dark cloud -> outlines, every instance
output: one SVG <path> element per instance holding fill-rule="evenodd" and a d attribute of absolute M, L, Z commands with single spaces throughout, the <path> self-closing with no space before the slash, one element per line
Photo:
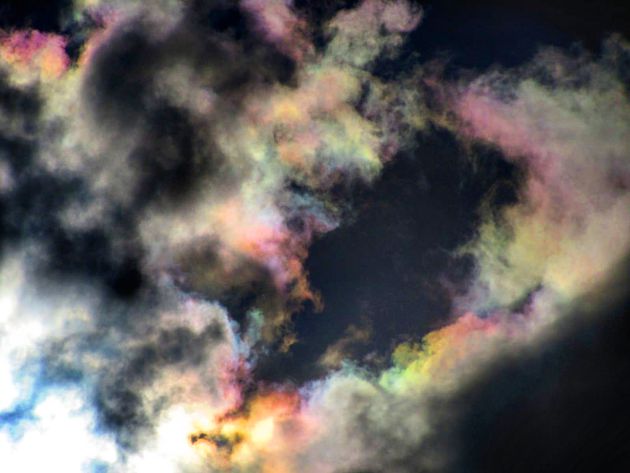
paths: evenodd
<path fill-rule="evenodd" d="M 387 427 L 384 431 L 371 411 L 380 401 L 373 396 L 356 395 L 351 404 L 353 424 L 351 430 L 370 453 L 374 451 L 373 467 L 359 470 L 341 470 L 354 473 L 415 472 L 540 472 L 625 471 L 630 465 L 630 452 L 624 440 L 630 433 L 626 420 L 629 416 L 627 399 L 630 392 L 630 328 L 627 316 L 630 302 L 625 296 L 616 299 L 603 311 L 592 312 L 581 307 L 572 312 L 572 321 L 561 320 L 545 340 L 517 350 L 506 351 L 483 370 L 482 374 L 454 392 L 415 400 L 401 399 L 389 406 L 387 415 L 397 428 Z M 428 433 L 421 441 L 407 443 L 401 433 L 405 428 L 404 416 L 414 415 L 423 412 L 424 425 Z M 399 414 L 403 416 L 399 422 L 394 421 Z"/>
<path fill-rule="evenodd" d="M 102 427 L 114 432 L 121 446 L 127 449 L 138 448 L 143 435 L 150 435 L 156 419 L 160 416 L 162 410 L 168 407 L 172 402 L 171 397 L 177 396 L 177 392 L 165 392 L 150 401 L 143 399 L 158 375 L 168 368 L 179 369 L 201 369 L 209 354 L 217 345 L 225 341 L 224 327 L 217 324 L 211 324 L 198 334 L 184 326 L 158 330 L 153 340 L 141 344 L 128 350 L 116 358 L 115 365 L 105 369 L 96 384 L 94 402 Z"/>
<path fill-rule="evenodd" d="M 188 66 L 201 76 L 204 85 L 211 88 L 221 100 L 226 101 L 224 109 L 219 109 L 218 113 L 233 113 L 243 99 L 262 85 L 276 82 L 287 83 L 291 81 L 296 68 L 292 60 L 256 34 L 248 17 L 230 2 L 197 1 L 189 4 L 179 20 L 170 25 L 163 25 L 144 16 L 130 19 L 118 26 L 106 43 L 98 49 L 85 86 L 87 96 L 93 102 L 97 120 L 106 119 L 111 116 L 112 126 L 126 127 L 150 113 L 154 100 L 154 86 L 160 75 L 170 69 Z"/>
<path fill-rule="evenodd" d="M 53 173 L 37 162 L 37 156 L 67 131 L 62 123 L 50 125 L 42 122 L 38 89 L 13 88 L 3 77 L 0 92 L 0 102 L 13 129 L 4 130 L 0 141 L 12 186 L 2 197 L 3 234 L 12 241 L 33 241 L 42 243 L 46 253 L 42 260 L 44 268 L 57 273 L 100 280 L 117 297 L 133 297 L 147 283 L 143 268 L 144 250 L 139 242 L 138 220 L 148 208 L 173 208 L 204 186 L 225 186 L 230 177 L 225 168 L 224 158 L 213 144 L 212 122 L 231 121 L 246 96 L 275 82 L 291 82 L 294 69 L 293 61 L 259 38 L 249 25 L 252 21 L 229 2 L 191 2 L 167 33 L 158 33 L 155 22 L 135 16 L 118 26 L 98 48 L 83 83 L 84 97 L 93 121 L 103 134 L 131 142 L 130 148 L 114 149 L 107 159 L 119 165 L 118 171 L 134 176 L 125 190 L 125 199 L 108 206 L 105 215 L 86 229 L 77 229 L 62 221 L 62 214 L 70 208 L 89 205 L 99 199 L 91 187 L 92 169 L 82 172 Z M 182 67 L 190 69 L 203 86 L 215 91 L 218 100 L 209 123 L 200 123 L 187 106 L 160 96 L 156 89 L 161 76 Z M 265 273 L 258 272 L 256 279 L 268 286 Z M 211 181 L 212 175 L 220 175 L 220 181 Z"/>
<path fill-rule="evenodd" d="M 454 473 L 585 470 L 615 471 L 630 463 L 626 447 L 630 369 L 627 305 L 589 311 L 576 300 L 562 311 L 548 308 L 560 298 L 537 279 L 499 309 L 506 311 L 493 318 L 494 306 L 460 318 L 461 301 L 479 277 L 482 256 L 457 251 L 479 235 L 483 220 L 524 205 L 521 189 L 531 182 L 528 165 L 511 160 L 510 151 L 463 135 L 440 93 L 456 95 L 465 83 L 451 84 L 448 77 L 476 75 L 460 66 L 483 68 L 494 62 L 512 66 L 533 54 L 539 40 L 565 46 L 575 19 L 546 23 L 555 4 L 531 6 L 531 16 L 500 8 L 498 30 L 485 31 L 483 51 L 469 55 L 484 10 L 447 6 L 428 5 L 428 34 L 419 28 L 406 43 L 398 33 L 413 29 L 420 15 L 394 3 L 369 2 L 347 17 L 358 1 L 295 1 L 296 18 L 284 2 L 240 7 L 232 1 L 195 0 L 153 10 L 139 2 L 111 23 L 82 13 L 66 26 L 73 69 L 53 87 L 43 76 L 24 86 L 0 71 L 0 240 L 3 256 L 0 297 L 12 333 L 0 326 L 0 354 L 20 368 L 13 383 L 27 393 L 0 413 L 0 432 L 45 419 L 36 409 L 53 392 L 79 392 L 91 412 L 96 433 L 114 444 L 126 469 L 146 453 L 172 452 L 158 431 L 191 405 L 180 436 L 188 459 L 191 424 L 213 424 L 195 440 L 217 439 L 219 460 L 238 462 L 239 442 L 253 449 L 252 469 L 274 466 L 279 452 L 305 472 L 384 473 Z M 531 104 L 554 104 L 555 92 L 564 87 L 588 104 L 596 101 L 579 74 L 585 69 L 626 77 L 624 58 L 598 63 L 578 51 L 572 61 L 541 55 L 541 69 L 528 75 Z M 67 4 L 53 1 L 33 15 L 14 6 L 0 6 L 1 26 L 59 31 Z M 568 107 L 560 100 L 559 111 L 523 106 L 534 133 L 541 148 Z M 532 65 L 499 74 L 495 105 L 510 120 L 516 88 Z M 576 112 L 569 133 L 558 132 L 558 150 L 565 152 L 566 136 L 603 138 L 599 128 Z M 462 57 L 411 74 L 420 59 L 456 45 Z M 554 325 L 547 333 L 531 330 L 528 310 L 534 306 Z M 583 164 L 596 175 L 603 165 L 585 140 Z M 98 29 L 102 35 L 81 67 L 77 61 L 88 37 Z M 388 357 L 399 342 L 419 340 L 432 333 L 400 359 Z M 269 4 L 291 24 L 285 31 L 263 17 Z M 304 415 L 321 429 L 300 444 Z M 454 8 L 465 27 L 444 36 Z M 498 124 L 499 145 L 517 136 Z M 557 64 L 576 66 L 559 79 L 552 74 Z M 479 120 L 480 137 L 495 110 L 490 108 Z M 214 468 L 211 452 L 192 472 Z M 332 365 L 320 361 L 332 349 L 341 352 Z M 621 195 L 627 188 L 622 174 L 614 181 Z M 103 471 L 120 460 L 110 459 L 93 467 Z M 581 203 L 599 190 L 596 178 Z M 266 446 L 269 418 L 274 448 Z M 490 95 L 483 89 L 476 97 L 483 105 Z M 591 212 L 600 234 L 601 212 Z M 496 244 L 497 261 L 509 261 Z M 622 93 L 594 111 L 605 111 Z M 325 304 L 309 290 L 307 277 Z M 605 123 L 606 113 L 592 122 Z"/>
<path fill-rule="evenodd" d="M 560 471 L 625 471 L 630 465 L 630 453 L 624 441 L 630 434 L 626 420 L 630 414 L 627 401 L 630 391 L 630 327 L 628 321 L 628 301 L 597 316 L 574 314 L 579 321 L 574 327 L 563 331 L 550 343 L 502 360 L 472 387 L 461 393 L 457 400 L 461 414 L 453 425 L 454 464 L 448 471 L 492 472 L 515 471 L 555 472 Z"/>
<path fill-rule="evenodd" d="M 140 284 L 139 269 L 131 253 L 119 262 L 114 259 L 108 232 L 103 228 L 86 231 L 73 231 L 59 222 L 59 212 L 71 203 L 89 200 L 89 189 L 80 175 L 61 175 L 50 172 L 38 163 L 37 154 L 48 145 L 43 135 L 44 125 L 41 121 L 41 101 L 37 89 L 23 89 L 10 86 L 3 77 L 0 87 L 0 105 L 9 126 L 4 128 L 0 137 L 0 159 L 6 176 L 7 184 L 0 197 L 2 238 L 4 248 L 10 248 L 19 242 L 44 244 L 46 254 L 40 262 L 44 270 L 67 272 L 104 279 L 108 286 L 120 295 L 132 294 Z"/>

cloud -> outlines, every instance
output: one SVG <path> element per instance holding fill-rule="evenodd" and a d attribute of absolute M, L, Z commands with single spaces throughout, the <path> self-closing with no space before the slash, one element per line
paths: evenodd
<path fill-rule="evenodd" d="M 303 265 L 312 237 L 337 227 L 340 214 L 333 190 L 337 184 L 354 180 L 372 181 L 394 150 L 389 129 L 385 130 L 359 106 L 366 90 L 369 114 L 390 113 L 390 104 L 382 99 L 388 86 L 371 75 L 366 64 L 350 63 L 338 54 L 337 46 L 301 57 L 282 45 L 303 33 L 298 27 L 268 37 L 268 13 L 251 5 L 243 10 L 220 2 L 199 2 L 177 9 L 144 10 L 140 5 L 122 6 L 112 3 L 89 6 L 91 35 L 75 62 L 66 54 L 67 37 L 33 31 L 5 32 L 1 43 L 4 93 L 3 154 L 4 259 L 3 314 L 2 376 L 8 387 L 2 398 L 2 431 L 18 464 L 31 439 L 62 429 L 85 432 L 86 449 L 57 467 L 143 471 L 153 464 L 172 472 L 189 463 L 201 469 L 208 462 L 190 446 L 190 434 L 245 406 L 249 350 L 215 299 L 241 298 L 253 291 L 255 305 L 264 315 L 263 337 L 270 342 L 302 301 L 318 299 L 309 287 Z M 377 33 L 382 5 L 373 3 L 362 14 L 369 21 L 365 29 L 376 38 L 370 54 L 390 46 L 388 33 Z M 255 445 L 268 445 L 268 424 L 264 418 L 250 436 Z M 265 415 L 269 401 L 261 398 L 249 407 L 250 416 Z M 285 5 L 283 15 L 297 25 L 302 21 Z M 67 415 L 67 425 L 61 422 L 51 410 Z M 291 411 L 280 407 L 277 415 L 289 417 Z M 396 36 L 400 27 L 386 26 Z M 409 11 L 408 29 L 415 24 Z M 204 14 L 214 21 L 198 21 Z"/>
<path fill-rule="evenodd" d="M 454 316 L 453 322 L 428 334 L 417 343 L 405 343 L 394 349 L 391 367 L 377 373 L 348 365 L 323 380 L 301 388 L 301 404 L 283 403 L 292 415 L 268 411 L 274 430 L 273 443 L 259 442 L 249 436 L 261 418 L 246 411 L 236 419 L 228 418 L 208 433 L 207 438 L 235 429 L 239 435 L 226 438 L 231 448 L 224 455 L 243 469 L 293 471 L 449 471 L 453 457 L 448 437 L 462 419 L 458 398 L 476 386 L 503 359 L 515 360 L 542 349 L 553 350 L 557 334 L 571 333 L 585 311 L 602 310 L 601 297 L 628 254 L 626 223 L 628 219 L 627 153 L 628 101 L 623 79 L 616 65 L 628 49 L 619 39 L 611 39 L 602 59 L 571 58 L 555 50 L 544 50 L 532 63 L 514 71 L 497 71 L 479 77 L 471 83 L 458 85 L 451 105 L 457 119 L 454 131 L 465 141 L 477 140 L 497 146 L 523 173 L 516 202 L 497 209 L 487 206 L 478 235 L 460 250 L 473 255 L 478 269 L 467 296 L 459 302 L 476 311 Z M 250 401 L 253 410 L 274 395 L 262 393 Z M 308 432 L 309 442 L 297 440 Z"/>
<path fill-rule="evenodd" d="M 42 211 L 34 209 L 36 197 L 27 196 L 24 212 L 38 224 L 48 219 L 46 244 L 53 246 L 51 252 L 77 254 L 61 263 L 102 276 L 116 292 L 133 294 L 153 276 L 175 278 L 177 283 L 215 298 L 262 288 L 256 302 L 264 310 L 268 324 L 263 333 L 268 341 L 304 301 L 319 302 L 309 285 L 303 266 L 312 237 L 337 227 L 342 204 L 333 198 L 334 187 L 355 180 L 371 181 L 397 148 L 395 110 L 388 90 L 396 87 L 371 76 L 368 61 L 348 62 L 364 49 L 375 58 L 419 22 L 419 13 L 404 6 L 368 2 L 356 12 L 366 21 L 362 31 L 374 36 L 374 44 L 354 44 L 352 55 L 341 51 L 351 46 L 347 37 L 344 13 L 331 23 L 331 39 L 325 51 L 315 52 L 302 26 L 303 22 L 288 4 L 244 4 L 242 9 L 220 2 L 197 2 L 173 12 L 159 8 L 144 11 L 139 5 L 124 7 L 111 4 L 107 14 L 99 16 L 77 62 L 70 67 L 60 36 L 15 32 L 2 44 L 13 55 L 6 62 L 12 79 L 26 74 L 21 90 L 32 90 L 42 103 L 35 137 L 24 131 L 19 137 L 32 143 L 30 171 L 6 200 L 13 203 L 19 190 L 43 180 L 59 197 L 41 203 Z M 12 60 L 19 38 L 44 52 L 53 51 L 62 59 L 51 80 L 40 80 L 39 70 L 50 62 L 42 53 L 22 54 L 20 61 Z M 288 44 L 305 44 L 303 56 L 282 48 Z M 295 22 L 279 32 L 272 28 Z M 4 170 L 8 183 L 14 170 Z M 401 12 L 403 24 L 393 24 Z M 206 16 L 215 19 L 206 23 L 199 21 Z"/>
<path fill-rule="evenodd" d="M 443 471 L 451 464 L 440 426 L 453 423 L 452 403 L 502 358 L 544 346 L 580 304 L 612 278 L 628 254 L 630 105 L 622 66 L 629 48 L 621 38 L 610 39 L 600 60 L 546 49 L 529 64 L 515 70 L 495 70 L 458 84 L 414 70 L 392 81 L 377 76 L 372 69 L 380 58 L 393 58 L 424 13 L 409 2 L 369 0 L 339 11 L 324 25 L 312 25 L 289 2 L 245 0 L 239 4 L 218 1 L 178 2 L 75 2 L 77 30 L 87 36 L 76 59 L 66 52 L 72 38 L 34 31 L 5 31 L 0 38 L 0 200 L 3 226 L 0 295 L 0 454 L 19 468 L 40 466 L 28 452 L 39 442 L 51 447 L 48 466 L 67 470 L 127 472 L 226 471 L 244 472 Z M 482 210 L 478 234 L 459 252 L 473 256 L 477 271 L 451 322 L 394 348 L 390 364 L 380 371 L 363 368 L 345 359 L 354 344 L 368 342 L 371 330 L 354 326 L 322 355 L 328 376 L 301 386 L 267 384 L 252 377 L 258 355 L 293 344 L 292 317 L 304 304 L 321 305 L 304 267 L 312 241 L 341 225 L 347 204 L 340 189 L 358 182 L 370 185 L 418 128 L 427 132 L 441 125 L 468 146 L 493 146 L 522 173 L 516 202 L 496 209 L 490 200 Z M 438 115 L 424 93 L 433 87 L 446 113 Z M 57 439 L 62 430 L 78 442 L 71 451 Z M 321 44 L 312 39 L 318 26 L 326 39 Z"/>
<path fill-rule="evenodd" d="M 614 36 L 606 44 L 602 59 L 594 61 L 581 57 L 569 57 L 557 50 L 544 50 L 531 64 L 518 71 L 496 71 L 478 78 L 462 90 L 455 105 L 465 136 L 478 139 L 497 147 L 524 172 L 525 183 L 519 194 L 519 202 L 493 215 L 489 213 L 479 230 L 479 237 L 469 245 L 469 250 L 476 258 L 480 272 L 479 288 L 484 291 L 480 305 L 516 303 L 540 285 L 569 300 L 587 291 L 608 275 L 628 252 L 630 243 L 628 239 L 629 178 L 626 154 L 629 146 L 630 109 L 624 76 L 618 66 L 628 54 L 628 44 Z"/>
<path fill-rule="evenodd" d="M 164 289 L 158 303 L 117 306 L 103 299 L 102 294 L 87 285 L 82 287 L 37 282 L 29 268 L 30 257 L 26 255 L 5 260 L 2 267 L 2 324 L 0 362 L 0 376 L 3 380 L 0 431 L 5 439 L 10 439 L 11 458 L 18 465 L 25 460 L 29 446 L 38 439 L 54 446 L 60 429 L 80 435 L 87 448 L 78 450 L 81 456 L 70 454 L 65 447 L 53 453 L 50 460 L 56 465 L 86 465 L 92 461 L 114 465 L 122 461 L 121 448 L 137 451 L 145 441 L 153 438 L 176 406 L 200 404 L 202 410 L 225 409 L 238 401 L 240 395 L 231 384 L 231 371 L 247 353 L 246 348 L 241 346 L 224 310 L 218 305 L 192 299 L 173 290 Z M 189 420 L 188 429 L 194 429 L 193 421 Z"/>
<path fill-rule="evenodd" d="M 343 336 L 333 344 L 329 346 L 319 360 L 320 364 L 328 368 L 339 368 L 343 361 L 349 358 L 350 352 L 356 345 L 368 343 L 372 334 L 372 330 L 370 326 L 363 326 L 349 325 Z"/>

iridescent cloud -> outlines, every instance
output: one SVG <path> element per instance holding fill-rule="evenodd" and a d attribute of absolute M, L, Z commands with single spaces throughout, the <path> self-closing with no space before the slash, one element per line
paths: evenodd
<path fill-rule="evenodd" d="M 448 461 L 447 454 L 431 444 L 436 418 L 430 409 L 434 399 L 447 399 L 503 355 L 537 345 L 615 272 L 630 249 L 630 105 L 620 60 L 630 53 L 621 37 L 609 40 L 602 59 L 568 56 L 556 50 L 544 50 L 530 64 L 513 70 L 498 69 L 461 84 L 434 76 L 429 85 L 442 93 L 439 114 L 425 101 L 414 72 L 391 82 L 376 76 L 372 69 L 377 58 L 394 57 L 405 37 L 419 25 L 423 11 L 406 1 L 366 0 L 341 11 L 324 25 L 325 46 L 315 44 L 312 27 L 289 1 L 242 0 L 241 4 L 156 2 L 75 1 L 75 19 L 89 33 L 75 62 L 65 53 L 69 38 L 35 31 L 4 31 L 0 37 L 1 85 L 26 104 L 0 117 L 0 132 L 22 146 L 0 166 L 0 196 L 17 203 L 5 217 L 13 238 L 0 266 L 0 453 L 14 470 L 40 468 L 44 463 L 30 452 L 46 448 L 45 467 L 56 471 L 167 472 L 226 471 L 271 473 L 357 471 L 439 471 Z M 498 210 L 481 208 L 482 221 L 474 238 L 459 251 L 473 256 L 477 271 L 449 324 L 393 348 L 389 364 L 378 372 L 344 358 L 349 344 L 366 342 L 375 328 L 354 326 L 319 360 L 329 374 L 302 386 L 269 384 L 254 378 L 257 350 L 288 349 L 294 340 L 290 321 L 304 304 L 325 304 L 309 283 L 305 264 L 312 241 L 341 225 L 346 205 L 337 188 L 353 182 L 372 183 L 410 137 L 409 129 L 426 129 L 428 124 L 445 128 L 464 143 L 495 147 L 523 173 L 516 202 Z M 221 23 L 224 18 L 237 18 L 244 33 Z"/>

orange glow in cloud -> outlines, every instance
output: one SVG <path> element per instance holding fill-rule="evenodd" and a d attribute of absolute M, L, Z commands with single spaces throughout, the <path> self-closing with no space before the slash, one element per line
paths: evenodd
<path fill-rule="evenodd" d="M 234 466 L 245 467 L 255 465 L 261 466 L 261 472 L 291 472 L 296 471 L 288 452 L 295 453 L 306 446 L 316 429 L 314 421 L 302 409 L 302 399 L 298 393 L 286 391 L 272 391 L 265 394 L 261 394 L 252 400 L 243 408 L 233 413 L 229 412 L 215 419 L 214 427 L 204 432 L 191 433 L 190 440 L 198 454 L 206 458 L 213 466 L 227 470 Z"/>
<path fill-rule="evenodd" d="M 310 291 L 303 269 L 303 260 L 306 256 L 306 246 L 300 239 L 290 232 L 273 207 L 266 212 L 252 212 L 247 209 L 245 203 L 238 199 L 231 199 L 213 210 L 214 221 L 222 230 L 223 241 L 229 242 L 229 250 L 246 256 L 264 265 L 271 273 L 277 286 L 281 290 L 285 290 L 289 285 L 293 285 L 293 291 L 299 293 L 294 295 L 304 299 L 314 299 L 314 294 Z M 229 252 L 223 255 L 225 260 L 230 260 Z"/>
<path fill-rule="evenodd" d="M 6 63 L 17 72 L 27 76 L 34 75 L 42 79 L 57 79 L 68 69 L 70 61 L 65 51 L 66 39 L 59 35 L 43 33 L 36 31 L 16 31 L 12 33 L 0 33 L 0 58 L 2 62 Z"/>

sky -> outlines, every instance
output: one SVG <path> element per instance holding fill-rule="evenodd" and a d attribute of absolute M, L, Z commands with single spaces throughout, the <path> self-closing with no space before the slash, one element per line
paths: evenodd
<path fill-rule="evenodd" d="M 370 0 L 348 1 L 248 0 L 67 0 L 3 2 L 0 6 L 0 471 L 114 473 L 446 473 L 626 471 L 630 465 L 630 332 L 628 278 L 630 250 L 630 8 L 617 3 Z"/>

